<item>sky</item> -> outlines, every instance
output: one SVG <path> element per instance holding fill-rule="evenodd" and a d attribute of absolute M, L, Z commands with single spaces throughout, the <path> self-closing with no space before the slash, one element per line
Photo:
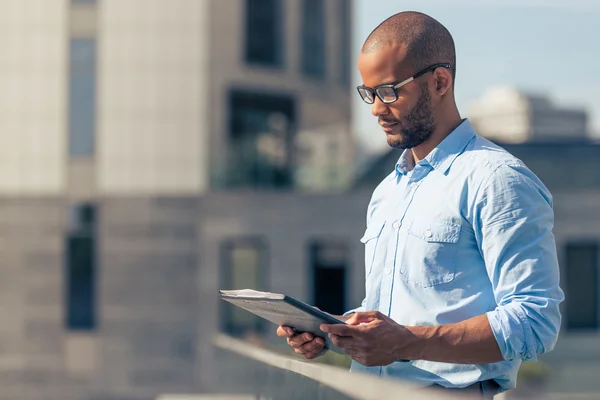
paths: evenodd
<path fill-rule="evenodd" d="M 397 12 L 410 10 L 423 12 L 439 20 L 453 35 L 457 52 L 456 99 L 462 116 L 466 117 L 469 105 L 492 86 L 505 85 L 549 96 L 555 104 L 570 107 L 583 107 L 589 111 L 593 134 L 600 136 L 600 0 L 453 0 L 354 0 L 353 77 L 353 87 L 362 83 L 356 67 L 356 60 L 362 44 L 370 32 L 381 22 Z M 353 100 L 354 124 L 359 139 L 366 151 L 380 151 L 386 148 L 385 136 L 371 114 L 370 106 L 362 102 L 356 93 Z"/>

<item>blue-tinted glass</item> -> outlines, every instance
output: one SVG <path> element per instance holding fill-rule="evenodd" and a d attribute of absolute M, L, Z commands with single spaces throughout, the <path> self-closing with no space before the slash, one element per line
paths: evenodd
<path fill-rule="evenodd" d="M 302 49 L 302 72 L 307 76 L 315 78 L 323 78 L 326 74 L 326 63 L 325 46 L 326 42 L 325 25 L 325 5 L 323 1 L 319 0 L 303 0 L 302 5 L 302 23 L 301 27 Z"/>
<path fill-rule="evenodd" d="M 568 300 L 566 304 L 567 309 L 566 316 L 567 328 L 571 330 L 580 329 L 586 329 L 595 330 L 599 327 L 598 310 L 598 306 L 600 299 L 597 283 L 598 279 L 600 253 L 600 249 L 597 243 L 592 242 L 588 243 L 568 243 L 566 247 L 566 293 Z"/>
<path fill-rule="evenodd" d="M 267 290 L 265 285 L 267 246 L 260 238 L 252 237 L 229 240 L 223 243 L 222 252 L 221 280 L 220 287 L 235 289 L 254 288 L 258 290 Z M 230 304 L 222 304 L 222 329 L 229 334 L 236 336 L 243 336 L 250 333 L 260 333 L 265 326 L 264 320 Z"/>
<path fill-rule="evenodd" d="M 71 156 L 91 156 L 94 152 L 96 113 L 96 40 L 91 38 L 75 38 L 70 41 L 70 67 L 69 90 L 69 150 Z"/>
<path fill-rule="evenodd" d="M 69 330 L 92 330 L 96 328 L 96 286 L 95 282 L 96 272 L 96 248 L 95 225 L 95 207 L 87 205 L 73 207 L 69 212 L 69 218 L 78 220 L 73 222 L 66 240 L 66 325 Z"/>
<path fill-rule="evenodd" d="M 295 102 L 292 96 L 237 91 L 233 91 L 230 97 L 230 122 L 229 145 L 230 150 L 224 182 L 227 187 L 276 188 L 289 188 L 293 182 L 292 159 L 293 127 L 295 123 Z"/>
<path fill-rule="evenodd" d="M 311 244 L 310 249 L 310 256 L 312 267 L 313 282 L 312 286 L 313 292 L 313 304 L 320 309 L 335 315 L 341 315 L 347 310 L 345 302 L 346 292 L 346 273 L 348 262 L 348 248 L 345 243 L 332 241 L 319 241 Z"/>
<path fill-rule="evenodd" d="M 282 30 L 283 9 L 281 0 L 246 0 L 246 35 L 245 57 L 247 63 L 275 67 L 281 66 L 282 62 L 282 47 L 283 41 Z"/>
<path fill-rule="evenodd" d="M 339 7 L 338 14 L 339 18 L 341 35 L 340 34 L 339 53 L 340 60 L 339 69 L 339 83 L 344 86 L 349 87 L 351 82 L 351 41 L 352 37 L 351 28 L 351 16 L 352 4 L 351 0 L 338 0 Z"/>

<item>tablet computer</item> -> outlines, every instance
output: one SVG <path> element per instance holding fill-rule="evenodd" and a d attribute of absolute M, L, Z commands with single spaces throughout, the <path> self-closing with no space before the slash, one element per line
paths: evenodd
<path fill-rule="evenodd" d="M 271 322 L 276 325 L 288 326 L 298 333 L 308 332 L 316 336 L 322 337 L 325 341 L 325 346 L 338 352 L 344 353 L 332 343 L 326 333 L 322 332 L 319 327 L 322 324 L 343 324 L 344 322 L 327 313 L 305 303 L 283 294 L 256 291 L 249 289 L 242 290 L 220 290 L 220 297 L 224 300 L 263 318 Z"/>

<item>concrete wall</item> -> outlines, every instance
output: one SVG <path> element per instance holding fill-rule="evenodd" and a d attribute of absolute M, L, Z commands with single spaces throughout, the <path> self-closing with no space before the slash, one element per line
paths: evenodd
<path fill-rule="evenodd" d="M 192 198 L 166 199 L 139 199 L 107 199 L 102 202 L 100 236 L 101 243 L 99 297 L 101 308 L 101 319 L 99 332 L 101 363 L 96 374 L 96 392 L 109 394 L 114 398 L 152 398 L 155 394 L 194 389 L 194 347 L 199 306 L 197 301 L 196 278 L 197 271 L 196 246 L 196 223 L 193 217 L 197 211 L 197 200 Z"/>
<path fill-rule="evenodd" d="M 0 287 L 0 399 L 20 400 L 65 399 L 152 399 L 160 393 L 195 390 L 195 347 L 198 313 L 197 290 L 196 227 L 197 199 L 115 199 L 98 202 L 99 224 L 98 230 L 97 291 L 97 329 L 87 332 L 72 332 L 65 325 L 65 291 L 66 279 L 64 259 L 67 207 L 67 202 L 62 199 L 40 199 L 0 198 L 0 269 L 2 276 Z"/>
<path fill-rule="evenodd" d="M 0 269 L 2 277 L 0 285 L 0 358 L 0 399 L 32 399 L 53 398 L 76 399 L 80 393 L 82 382 L 68 375 L 66 364 L 63 299 L 63 241 L 64 221 L 62 204 L 58 199 L 30 200 L 2 198 L 0 202 Z"/>
<path fill-rule="evenodd" d="M 205 143 L 209 129 L 206 122 L 209 103 L 206 87 L 209 77 L 205 62 L 208 56 L 207 14 L 209 1 L 182 0 L 165 1 L 157 0 L 102 0 L 99 10 L 99 101 L 97 172 L 100 191 L 106 194 L 197 194 L 205 187 L 208 174 L 206 162 L 207 147 Z"/>
<path fill-rule="evenodd" d="M 63 189 L 66 175 L 64 165 L 66 150 L 66 96 L 67 42 L 64 38 L 68 20 L 67 0 L 3 0 L 0 15 L 0 106 L 2 113 L 0 120 L 0 194 L 23 195 L 56 195 Z"/>

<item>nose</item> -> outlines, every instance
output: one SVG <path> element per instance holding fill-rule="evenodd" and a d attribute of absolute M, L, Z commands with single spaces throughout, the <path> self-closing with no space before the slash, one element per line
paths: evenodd
<path fill-rule="evenodd" d="M 388 114 L 389 114 L 390 111 L 388 105 L 387 105 L 380 100 L 379 97 L 375 96 L 374 102 L 372 106 L 372 115 L 376 117 L 384 116 Z"/>

